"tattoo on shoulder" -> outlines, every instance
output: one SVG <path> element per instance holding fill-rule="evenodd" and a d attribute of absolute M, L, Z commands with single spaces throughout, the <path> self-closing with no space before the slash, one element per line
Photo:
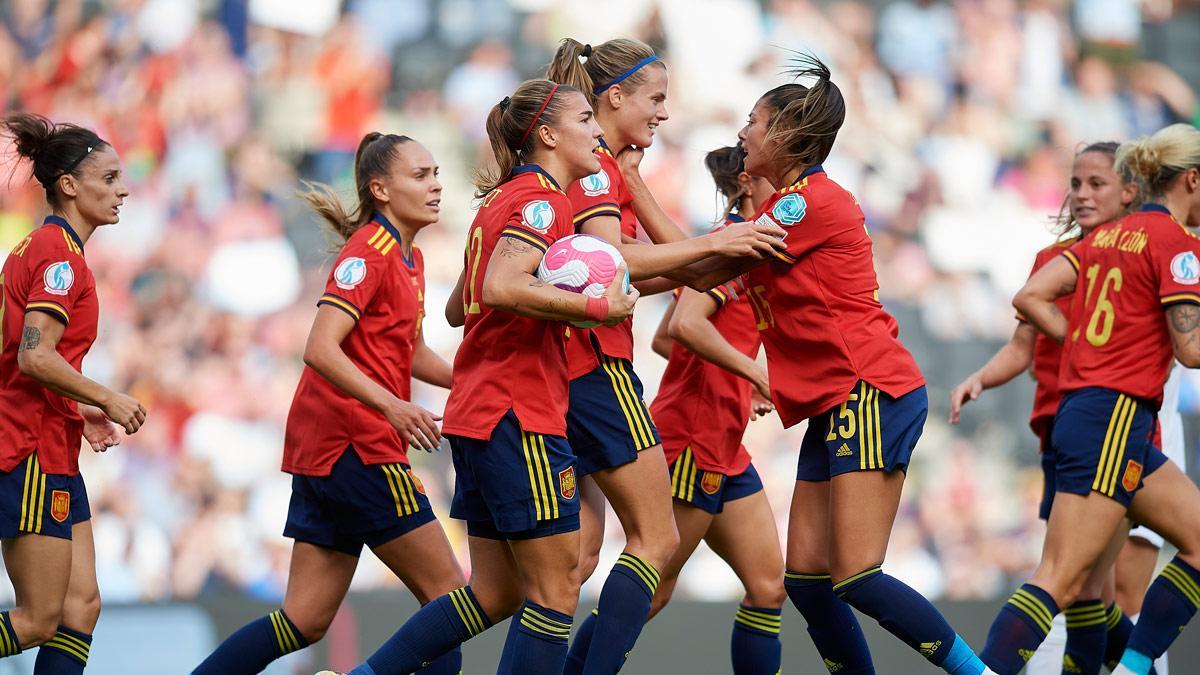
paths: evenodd
<path fill-rule="evenodd" d="M 25 326 L 23 332 L 22 338 L 19 347 L 19 351 L 25 351 L 35 349 L 40 344 L 41 336 L 41 332 L 39 328 L 30 326 Z"/>
<path fill-rule="evenodd" d="M 1184 333 L 1193 331 L 1200 326 L 1200 306 L 1188 303 L 1189 304 L 1178 304 L 1173 306 L 1167 311 L 1173 328 L 1178 332 Z"/>
<path fill-rule="evenodd" d="M 517 258 L 525 255 L 534 248 L 532 245 L 524 243 L 513 237 L 509 236 L 505 236 L 501 238 L 501 246 L 500 255 L 509 258 Z"/>

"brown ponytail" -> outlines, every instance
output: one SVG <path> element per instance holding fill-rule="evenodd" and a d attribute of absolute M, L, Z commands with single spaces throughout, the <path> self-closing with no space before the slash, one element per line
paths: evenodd
<path fill-rule="evenodd" d="M 391 162 L 396 158 L 398 146 L 412 140 L 409 136 L 369 132 L 363 137 L 356 151 L 354 163 L 354 174 L 358 203 L 353 213 L 348 213 L 337 194 L 329 185 L 304 181 L 306 190 L 299 195 L 317 215 L 321 217 L 331 237 L 339 247 L 372 218 L 377 206 L 370 189 L 370 181 L 389 175 Z"/>
<path fill-rule="evenodd" d="M 638 68 L 639 63 L 655 57 L 655 52 L 650 46 L 638 40 L 621 38 L 610 40 L 596 46 L 586 45 L 571 38 L 564 38 L 547 70 L 547 78 L 556 82 L 574 87 L 583 92 L 590 105 L 595 106 L 598 88 L 605 87 L 624 75 L 619 84 L 627 91 L 635 91 L 645 80 L 644 67 L 664 67 L 661 61 L 652 61 Z"/>
<path fill-rule="evenodd" d="M 718 190 L 727 200 L 722 216 L 722 220 L 726 220 L 736 209 L 740 201 L 746 194 L 746 189 L 738 180 L 738 176 L 744 169 L 744 162 L 745 154 L 741 146 L 728 146 L 711 151 L 706 154 L 704 162 L 706 167 L 712 176 Z"/>
<path fill-rule="evenodd" d="M 525 161 L 535 146 L 538 126 L 555 124 L 561 111 L 564 95 L 578 90 L 573 86 L 560 85 L 545 78 L 523 82 L 513 94 L 494 106 L 487 117 L 486 130 L 497 166 L 494 172 L 484 169 L 477 171 L 475 178 L 476 198 L 482 198 L 506 180 L 514 168 Z"/>
<path fill-rule="evenodd" d="M 1119 173 L 1128 180 L 1136 179 L 1144 189 L 1148 200 L 1161 199 L 1176 177 L 1188 169 L 1200 167 L 1200 130 L 1189 124 L 1179 123 L 1164 128 L 1152 135 L 1122 144 L 1116 154 L 1116 166 Z"/>
<path fill-rule="evenodd" d="M 780 86 L 767 92 L 762 98 L 772 110 L 768 121 L 767 140 L 777 142 L 776 154 L 769 159 L 784 168 L 781 174 L 797 168 L 806 168 L 822 163 L 829 155 L 838 132 L 845 120 L 846 106 L 840 90 L 831 80 L 831 73 L 825 64 L 812 55 L 798 54 L 793 58 L 793 66 L 785 72 L 795 78 L 806 77 L 816 78 L 816 82 L 808 86 L 793 83 Z"/>
<path fill-rule="evenodd" d="M 78 178 L 81 165 L 97 150 L 109 145 L 91 130 L 70 123 L 56 124 L 41 115 L 24 112 L 8 114 L 0 124 L 6 135 L 12 138 L 18 154 L 30 160 L 33 166 L 32 176 L 45 188 L 48 203 L 56 208 L 61 206 L 60 193 L 57 187 L 58 179 L 64 175 L 71 175 Z"/>

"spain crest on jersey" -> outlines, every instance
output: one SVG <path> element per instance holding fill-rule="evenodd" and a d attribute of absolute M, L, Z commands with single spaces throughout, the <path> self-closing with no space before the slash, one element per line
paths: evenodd
<path fill-rule="evenodd" d="M 574 467 L 572 466 L 565 469 L 558 474 L 560 493 L 563 498 L 569 500 L 573 499 L 576 493 L 576 481 Z"/>
<path fill-rule="evenodd" d="M 715 495 L 720 488 L 723 476 L 719 472 L 704 471 L 701 480 L 701 487 L 704 493 L 711 495 Z"/>
<path fill-rule="evenodd" d="M 1142 464 L 1130 459 L 1122 477 L 1122 487 L 1128 492 L 1132 492 L 1136 490 L 1140 483 L 1143 468 Z"/>
<path fill-rule="evenodd" d="M 69 517 L 70 509 L 70 495 L 69 491 L 63 490 L 53 490 L 51 497 L 51 507 L 50 512 L 55 521 L 61 523 L 65 521 Z"/>

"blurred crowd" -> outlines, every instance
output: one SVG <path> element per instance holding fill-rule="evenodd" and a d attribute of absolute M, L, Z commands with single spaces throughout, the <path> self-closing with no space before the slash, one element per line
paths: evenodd
<path fill-rule="evenodd" d="M 441 164 L 444 221 L 418 238 L 428 266 L 426 341 L 449 358 L 460 340 L 439 311 L 462 265 L 463 234 L 472 216 L 470 170 L 487 158 L 483 118 L 520 80 L 539 74 L 564 35 L 596 44 L 614 36 L 636 36 L 654 46 L 670 67 L 670 115 L 642 166 L 648 182 L 676 220 L 701 233 L 715 220 L 720 203 L 699 159 L 707 150 L 730 143 L 757 96 L 779 82 L 791 49 L 812 52 L 828 62 L 848 104 L 848 118 L 826 170 L 856 194 L 867 214 L 884 299 L 929 379 L 933 410 L 913 468 L 887 567 L 933 598 L 998 597 L 1035 564 L 1040 548 L 1034 442 L 1025 425 L 1031 385 L 1023 381 L 968 408 L 963 429 L 944 424 L 947 389 L 987 358 L 1014 327 L 1009 299 L 1027 275 L 1033 252 L 1053 239 L 1073 151 L 1085 142 L 1123 139 L 1198 116 L 1191 56 L 1200 48 L 1200 14 L 1166 0 L 993 0 L 865 2 L 861 0 L 611 0 L 602 4 L 581 0 L 308 0 L 302 13 L 286 0 L 11 0 L 0 5 L 0 110 L 26 109 L 91 127 L 120 151 L 132 190 L 119 224 L 99 231 L 86 247 L 102 306 L 99 338 L 84 364 L 86 373 L 142 400 L 151 413 L 142 430 L 102 456 L 87 451 L 82 464 L 92 504 L 101 590 L 107 602 L 161 601 L 224 591 L 277 599 L 284 589 L 290 542 L 281 536 L 291 479 L 278 471 L 285 418 L 302 366 L 300 356 L 330 260 L 329 244 L 294 195 L 304 179 L 333 183 L 349 200 L 353 150 L 368 129 L 405 133 L 427 145 Z M 747 439 L 783 529 L 800 433 L 769 419 L 752 424 Z M 0 251 L 10 249 L 46 212 L 42 191 L 5 149 L 0 197 Z M 685 571 L 680 596 L 725 600 L 737 594 L 737 580 L 705 549 Z M 647 349 L 665 301 L 647 297 L 639 308 L 637 368 L 652 398 L 664 363 Z M 454 484 L 447 451 L 412 458 L 441 516 Z M 399 584 L 366 552 L 353 588 L 366 589 Z M 418 385 L 415 400 L 439 412 L 446 394 Z M 443 520 L 466 565 L 464 532 Z M 619 551 L 621 535 L 610 518 L 609 554 Z"/>

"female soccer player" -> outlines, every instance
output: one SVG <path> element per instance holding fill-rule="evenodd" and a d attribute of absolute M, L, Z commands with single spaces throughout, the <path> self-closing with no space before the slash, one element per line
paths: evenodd
<path fill-rule="evenodd" d="M 462 298 L 466 320 L 463 342 L 458 350 L 443 430 L 451 441 L 457 478 L 451 516 L 466 520 L 472 564 L 472 582 L 424 606 L 382 648 L 352 672 L 356 675 L 408 673 L 514 613 L 499 669 L 501 673 L 558 673 L 562 670 L 578 595 L 579 517 L 574 455 L 566 440 L 567 369 L 563 321 L 593 321 L 616 325 L 631 314 L 638 292 L 624 293 L 622 272 L 601 297 L 591 298 L 544 284 L 533 276 L 545 250 L 555 241 L 574 232 L 570 202 L 561 187 L 599 170 L 594 150 L 601 135 L 585 96 L 573 87 L 531 79 L 491 109 L 486 128 L 499 169 L 495 176 L 481 175 L 477 183 L 482 203 L 469 232 L 465 256 L 467 275 Z"/>
<path fill-rule="evenodd" d="M 283 470 L 293 474 L 293 491 L 284 535 L 294 539 L 288 585 L 282 608 L 250 623 L 226 639 L 194 672 L 219 674 L 258 673 L 275 659 L 321 640 L 348 590 L 365 544 L 404 582 L 422 604 L 465 585 L 464 576 L 407 457 L 409 444 L 431 451 L 440 441 L 436 415 L 410 402 L 412 377 L 443 387 L 451 386 L 451 366 L 423 343 L 424 261 L 413 241 L 420 231 L 438 221 L 442 188 L 434 158 L 421 144 L 405 136 L 372 132 L 363 137 L 356 152 L 354 170 L 358 207 L 348 214 L 330 187 L 315 185 L 303 197 L 342 245 L 322 295 L 305 350 L 305 364 L 286 425 Z M 456 650 L 438 659 L 421 672 L 458 674 L 462 655 Z"/>
<path fill-rule="evenodd" d="M 953 389 L 950 395 L 950 423 L 958 424 L 962 406 L 978 397 L 984 390 L 1003 385 L 1031 367 L 1037 384 L 1030 426 L 1039 439 L 1045 483 L 1039 515 L 1048 520 L 1055 493 L 1055 456 L 1050 442 L 1052 425 L 1059 400 L 1057 381 L 1062 351 L 1060 344 L 1040 333 L 1020 316 L 1019 322 L 1010 341 L 985 365 Z M 1102 664 L 1109 663 L 1113 667 L 1123 651 L 1133 625 L 1109 593 L 1107 609 L 1102 594 L 1113 565 L 1110 558 L 1094 569 L 1077 601 L 1065 610 L 1066 622 L 1055 622 L 1050 639 L 1029 661 L 1029 673 L 1035 675 L 1063 672 L 1064 663 L 1069 663 L 1071 672 L 1098 673 Z M 1137 196 L 1137 182 L 1122 179 L 1113 166 L 1118 143 L 1102 142 L 1086 146 L 1075 157 L 1067 200 L 1068 217 L 1063 220 L 1060 239 L 1037 253 L 1031 275 L 1102 224 L 1117 220 L 1126 215 Z M 1057 299 L 1057 306 L 1064 314 L 1070 310 L 1071 297 Z M 1125 537 L 1121 531 L 1109 554 L 1114 558 Z"/>
<path fill-rule="evenodd" d="M 1011 597 L 994 621 L 982 657 L 998 673 L 1014 673 L 1024 666 L 1023 653 L 1035 650 L 1060 607 L 1075 602 L 1088 573 L 1097 563 L 1127 514 L 1178 546 L 1179 552 L 1147 592 L 1140 617 L 1116 672 L 1145 674 L 1193 616 L 1200 601 L 1200 492 L 1152 443 L 1153 417 L 1160 404 L 1172 352 L 1185 367 L 1200 367 L 1200 297 L 1195 288 L 1200 278 L 1200 241 L 1190 229 L 1200 225 L 1200 132 L 1189 125 L 1172 125 L 1145 139 L 1122 145 L 1117 154 L 1117 170 L 1141 181 L 1146 204 L 1135 214 L 1103 226 L 1044 266 L 1014 299 L 1014 306 L 1041 331 L 1065 344 L 1059 387 L 1063 394 L 1053 428 L 1056 491 L 1041 562 L 1032 579 Z M 1056 307 L 1057 297 L 1076 291 L 1069 321 Z"/>
<path fill-rule="evenodd" d="M 632 321 L 613 327 L 573 331 L 567 346 L 571 382 L 567 435 L 579 459 L 579 473 L 592 479 L 612 505 L 625 531 L 627 544 L 601 591 L 597 612 L 586 618 L 573 644 L 566 673 L 608 674 L 617 672 L 632 649 L 645 622 L 663 568 L 679 542 L 673 519 L 667 469 L 658 433 L 642 398 L 643 387 L 632 366 L 633 350 Z M 686 267 L 714 255 L 747 256 L 758 260 L 779 245 L 780 230 L 751 223 L 738 224 L 705 236 L 687 239 L 673 223 L 658 221 L 644 224 L 650 239 L 662 245 L 647 246 L 633 243 L 638 228 L 630 194 L 613 153 L 633 145 L 641 149 L 651 145 L 657 125 L 666 120 L 667 70 L 649 46 L 632 39 L 614 39 L 594 47 L 565 38 L 548 69 L 547 78 L 576 87 L 587 94 L 606 137 L 598 151 L 600 169 L 568 187 L 576 230 L 605 239 L 622 250 L 634 281 L 666 275 L 688 282 L 696 275 Z M 603 533 L 603 502 L 585 490 L 582 566 L 585 579 L 597 564 Z M 639 288 L 648 293 L 676 286 L 679 282 L 655 282 Z"/>
<path fill-rule="evenodd" d="M 100 610 L 90 509 L 77 458 L 85 435 L 94 450 L 101 451 L 120 442 L 114 423 L 132 435 L 145 422 L 146 410 L 136 399 L 109 389 L 80 374 L 81 364 L 96 337 L 99 309 L 95 281 L 84 256 L 84 246 L 97 228 L 119 222 L 119 210 L 127 193 L 117 152 L 93 131 L 70 124 L 56 124 L 36 114 L 16 113 L 4 117 L 0 127 L 14 142 L 17 153 L 32 162 L 33 177 L 43 186 L 52 214 L 10 252 L 0 273 L 0 528 L 5 566 L 16 593 L 17 607 L 0 613 L 0 658 L 40 644 L 34 673 L 83 673 Z"/>
<path fill-rule="evenodd" d="M 662 353 L 669 358 L 658 395 L 649 408 L 660 426 L 670 471 L 676 525 L 680 535 L 680 546 L 667 564 L 651 605 L 651 618 L 669 602 L 681 569 L 702 539 L 728 562 L 747 590 L 733 625 L 730 654 L 735 675 L 777 675 L 781 666 L 781 606 L 786 600 L 783 584 L 784 566 L 773 514 L 756 471 L 741 439 L 750 416 L 771 411 L 766 373 L 755 361 L 760 341 L 750 303 L 743 295 L 735 299 L 718 288 L 706 293 L 681 288 L 674 306 L 665 313 L 659 332 L 668 334 Z M 740 221 L 768 198 L 774 189 L 763 178 L 752 178 L 743 171 L 741 147 L 725 147 L 708 153 L 705 162 L 729 205 L 724 216 L 727 223 Z"/>
<path fill-rule="evenodd" d="M 758 220 L 786 229 L 786 250 L 776 252 L 772 261 L 750 269 L 747 289 L 767 354 L 773 402 L 786 427 L 808 419 L 808 429 L 802 442 L 789 522 L 786 591 L 808 622 L 810 633 L 829 670 L 841 673 L 874 673 L 867 646 L 850 606 L 876 619 L 885 628 L 946 672 L 977 674 L 986 670 L 972 650 L 925 598 L 881 569 L 909 461 L 928 412 L 924 380 L 912 357 L 899 341 L 897 323 L 881 306 L 864 216 L 853 197 L 826 175 L 820 163 L 827 158 L 845 116 L 845 103 L 826 66 L 813 57 L 802 56 L 792 74 L 816 78 L 812 85 L 788 84 L 770 90 L 758 100 L 738 137 L 746 152 L 746 172 L 782 187 L 761 207 Z M 752 266 L 744 263 L 717 268 L 701 281 L 721 281 Z"/>

